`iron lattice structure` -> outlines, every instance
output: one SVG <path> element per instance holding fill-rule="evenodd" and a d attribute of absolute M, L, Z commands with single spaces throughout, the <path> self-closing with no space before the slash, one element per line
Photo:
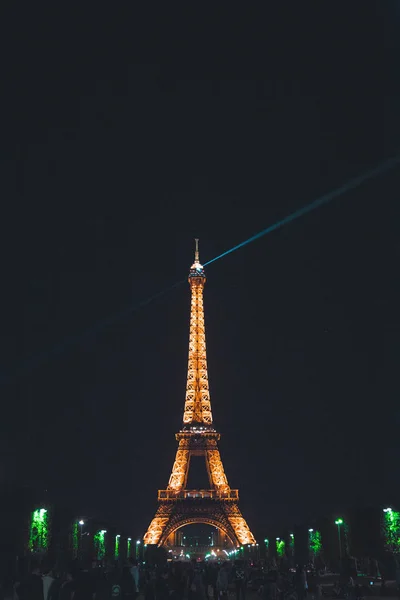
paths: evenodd
<path fill-rule="evenodd" d="M 242 544 L 255 544 L 255 539 L 241 513 L 238 505 L 239 497 L 238 491 L 230 488 L 223 466 L 218 447 L 220 435 L 213 427 L 207 367 L 203 298 L 203 292 L 206 279 L 204 269 L 199 260 L 198 240 L 196 240 L 195 260 L 190 269 L 188 281 L 191 289 L 191 305 L 187 385 L 182 430 L 176 434 L 178 447 L 167 489 L 158 491 L 158 508 L 144 537 L 144 543 L 162 546 L 170 535 L 183 526 L 190 523 L 207 523 L 220 529 L 235 546 Z M 191 456 L 204 456 L 210 485 L 210 490 L 190 490 L 186 488 Z"/>

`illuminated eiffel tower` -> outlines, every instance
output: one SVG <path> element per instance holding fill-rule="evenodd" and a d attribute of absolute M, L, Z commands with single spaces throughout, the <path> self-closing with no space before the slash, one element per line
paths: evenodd
<path fill-rule="evenodd" d="M 214 526 L 235 546 L 255 543 L 255 539 L 240 511 L 238 504 L 239 497 L 238 490 L 230 488 L 222 463 L 218 447 L 220 435 L 213 427 L 207 368 L 203 299 L 203 291 L 206 280 L 204 269 L 199 261 L 198 240 L 196 240 L 195 260 L 190 269 L 188 281 L 191 289 L 191 306 L 187 386 L 182 428 L 176 435 L 178 447 L 167 489 L 158 491 L 158 508 L 144 537 L 144 543 L 161 546 L 172 542 L 176 531 L 183 526 L 192 523 L 204 523 Z M 204 456 L 209 480 L 210 490 L 190 490 L 186 488 L 191 456 Z"/>

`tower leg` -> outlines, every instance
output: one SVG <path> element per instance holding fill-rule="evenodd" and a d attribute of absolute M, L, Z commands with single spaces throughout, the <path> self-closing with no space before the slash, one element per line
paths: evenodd
<path fill-rule="evenodd" d="M 220 455 L 219 450 L 215 447 L 211 449 L 207 447 L 206 454 L 207 469 L 211 479 L 211 483 L 213 487 L 219 491 L 224 493 L 229 491 L 229 486 Z"/>
<path fill-rule="evenodd" d="M 146 533 L 143 539 L 145 544 L 159 544 L 161 538 L 165 530 L 170 519 L 173 508 L 172 504 L 161 504 L 157 510 L 155 516 L 152 520 Z"/>
<path fill-rule="evenodd" d="M 184 489 L 186 485 L 187 476 L 189 467 L 190 452 L 185 444 L 185 440 L 180 440 L 178 448 L 173 466 L 172 472 L 169 480 L 168 489 L 178 492 Z"/>
<path fill-rule="evenodd" d="M 236 503 L 231 503 L 226 505 L 225 511 L 230 524 L 233 529 L 238 540 L 240 544 L 255 544 L 255 539 L 247 524 L 246 520 L 244 519 L 238 506 Z"/>

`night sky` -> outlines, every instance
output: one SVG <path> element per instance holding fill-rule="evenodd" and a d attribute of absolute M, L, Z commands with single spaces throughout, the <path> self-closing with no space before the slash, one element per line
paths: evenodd
<path fill-rule="evenodd" d="M 0 484 L 33 486 L 82 514 L 109 519 L 134 535 L 143 534 L 156 508 L 157 488 L 166 488 L 176 448 L 174 435 L 181 425 L 186 383 L 190 290 L 185 282 L 143 307 L 138 304 L 188 276 L 196 236 L 200 238 L 200 256 L 203 263 L 400 150 L 399 2 L 356 2 L 348 3 L 287 2 L 217 5 L 156 3 L 141 11 L 124 3 L 85 6 L 15 6 L 2 17 L 1 176 L 2 215 L 0 237 L 2 254 Z M 205 310 L 211 399 L 215 425 L 222 434 L 220 449 L 230 485 L 239 488 L 244 516 L 259 537 L 272 525 L 288 527 L 340 506 L 400 502 L 399 445 L 399 210 L 399 167 L 206 267 Z"/>

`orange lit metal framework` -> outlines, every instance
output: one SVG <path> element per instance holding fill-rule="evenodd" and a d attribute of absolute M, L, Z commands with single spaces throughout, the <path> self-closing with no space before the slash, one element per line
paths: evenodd
<path fill-rule="evenodd" d="M 195 522 L 212 523 L 223 531 L 234 545 L 255 544 L 255 539 L 240 511 L 238 504 L 239 497 L 238 490 L 230 488 L 223 466 L 218 447 L 220 435 L 213 427 L 207 367 L 203 298 L 203 291 L 206 280 L 204 269 L 199 260 L 198 240 L 196 240 L 195 260 L 190 269 L 188 281 L 191 289 L 191 304 L 188 369 L 185 404 L 183 418 L 183 427 L 176 435 L 178 447 L 167 489 L 158 491 L 158 509 L 144 537 L 144 543 L 162 546 L 173 532 L 184 525 Z M 210 490 L 187 490 L 186 486 L 191 456 L 204 456 L 210 484 Z"/>

